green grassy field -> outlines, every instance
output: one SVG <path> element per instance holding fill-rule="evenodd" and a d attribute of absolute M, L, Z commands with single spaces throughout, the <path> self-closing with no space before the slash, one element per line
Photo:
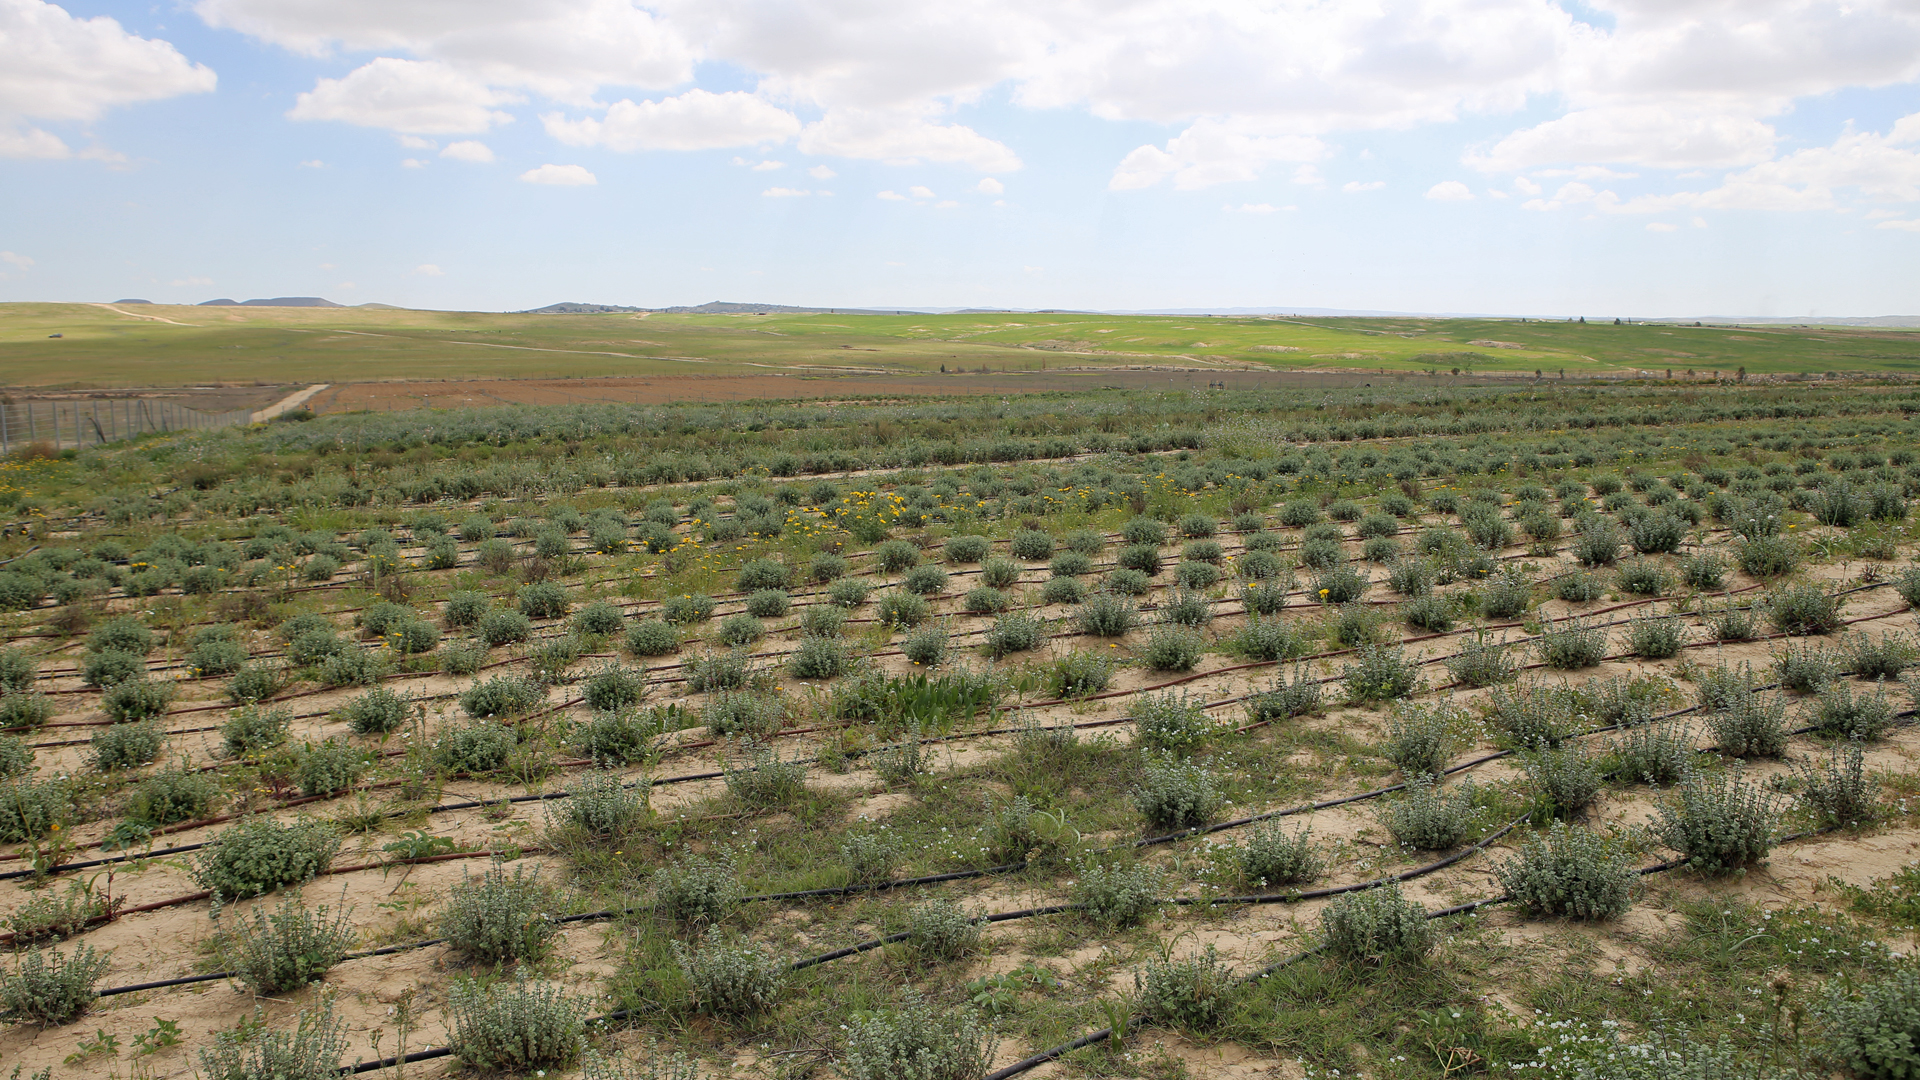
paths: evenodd
<path fill-rule="evenodd" d="M 396 379 L 772 374 L 799 371 L 1033 370 L 1121 365 L 1258 366 L 1277 370 L 1363 368 L 1564 373 L 1571 377 L 1649 372 L 1750 373 L 1920 370 L 1920 332 L 1787 327 L 1747 328 L 1521 322 L 1517 320 L 1123 316 L 1085 314 L 845 315 L 525 315 L 376 309 L 131 307 L 118 311 L 92 304 L 0 304 L 0 381 L 17 386 L 157 386 L 227 383 L 343 382 Z"/>

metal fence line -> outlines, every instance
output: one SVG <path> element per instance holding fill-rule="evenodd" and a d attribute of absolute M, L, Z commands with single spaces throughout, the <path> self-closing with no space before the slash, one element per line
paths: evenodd
<path fill-rule="evenodd" d="M 15 449 L 37 443 L 50 444 L 55 451 L 101 445 L 151 433 L 209 429 L 250 423 L 253 409 L 206 413 L 177 403 L 140 397 L 59 401 L 14 400 L 0 403 L 0 456 L 10 455 Z"/>

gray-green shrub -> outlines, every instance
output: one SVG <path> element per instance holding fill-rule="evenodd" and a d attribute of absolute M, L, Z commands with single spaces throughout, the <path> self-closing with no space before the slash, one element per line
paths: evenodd
<path fill-rule="evenodd" d="M 351 907 L 333 913 L 325 904 L 312 911 L 296 898 L 282 901 L 271 913 L 262 904 L 237 920 L 215 939 L 221 961 L 240 984 L 255 995 L 266 996 L 297 989 L 319 980 L 344 957 L 356 936 Z"/>
<path fill-rule="evenodd" d="M 1288 833 L 1278 821 L 1269 820 L 1255 824 L 1244 845 L 1230 850 L 1241 880 L 1251 888 L 1267 888 L 1312 882 L 1326 871 L 1327 861 L 1311 841 L 1311 826 L 1303 826 L 1298 832 Z"/>
<path fill-rule="evenodd" d="M 292 711 L 284 708 L 268 708 L 258 705 L 247 705 L 231 710 L 221 729 L 222 746 L 229 755 L 238 756 L 256 753 L 281 745 L 288 737 L 293 719 Z"/>
<path fill-rule="evenodd" d="M 552 889 L 539 879 L 538 872 L 517 864 L 510 875 L 503 866 L 496 865 L 477 878 L 468 875 L 452 887 L 436 928 L 453 948 L 491 963 L 528 960 L 544 955 L 559 928 L 551 912 L 557 903 Z"/>
<path fill-rule="evenodd" d="M 1812 1011 L 1820 1023 L 1822 1050 L 1827 1058 L 1846 1067 L 1863 1080 L 1909 1080 L 1920 1075 L 1920 969 L 1905 965 L 1857 984 L 1845 979 L 1832 979 L 1823 987 L 1822 998 Z"/>
<path fill-rule="evenodd" d="M 446 1005 L 449 1022 L 448 1047 L 461 1062 L 477 1070 L 524 1074 L 571 1065 L 583 1047 L 587 1004 L 554 985 L 529 983 L 521 972 L 512 983 L 502 982 L 483 988 L 476 982 L 465 978 L 454 983 Z"/>
<path fill-rule="evenodd" d="M 284 826 L 268 818 L 246 817 L 217 834 L 196 857 L 191 868 L 192 879 L 223 902 L 248 898 L 310 880 L 328 868 L 342 841 L 329 824 L 305 818 Z"/>
<path fill-rule="evenodd" d="M 1745 867 L 1765 858 L 1773 843 L 1773 829 L 1780 812 L 1777 800 L 1755 785 L 1745 783 L 1737 769 L 1721 774 L 1694 773 L 1682 780 L 1672 800 L 1661 806 L 1652 825 L 1652 834 L 1669 847 L 1683 855 L 1689 868 L 1709 874 L 1744 872 Z"/>
<path fill-rule="evenodd" d="M 1135 806 L 1150 827 L 1157 829 L 1190 829 L 1210 822 L 1225 802 L 1225 797 L 1210 772 L 1190 759 L 1176 759 L 1170 753 L 1143 755 L 1141 780 L 1132 793 Z"/>
<path fill-rule="evenodd" d="M 1372 889 L 1337 896 L 1320 914 L 1327 948 L 1335 956 L 1346 961 L 1376 964 L 1417 961 L 1425 957 L 1434 945 L 1434 934 L 1424 906 L 1406 898 L 1397 881 Z"/>
<path fill-rule="evenodd" d="M 128 799 L 126 818 L 150 826 L 161 826 L 206 817 L 220 793 L 219 785 L 208 775 L 181 769 L 156 772 L 135 786 Z"/>
<path fill-rule="evenodd" d="M 0 1013 L 46 1026 L 63 1025 L 75 1019 L 91 1005 L 96 996 L 94 988 L 109 966 L 109 958 L 96 952 L 90 945 L 82 944 L 70 954 L 54 949 L 37 949 L 20 955 L 11 972 L 0 973 Z"/>
<path fill-rule="evenodd" d="M 294 781 L 307 796 L 332 795 L 353 787 L 370 765 L 367 756 L 355 747 L 330 739 L 320 744 L 309 747 L 298 756 L 294 771 Z"/>
<path fill-rule="evenodd" d="M 722 853 L 706 857 L 694 855 L 685 856 L 654 872 L 654 909 L 661 917 L 688 927 L 701 927 L 715 924 L 726 918 L 739 905 L 743 892 L 737 874 L 737 866 L 731 855 Z"/>
<path fill-rule="evenodd" d="M 1228 967 L 1220 961 L 1216 946 L 1210 945 L 1179 960 L 1167 955 L 1149 958 L 1144 968 L 1134 974 L 1134 1000 L 1141 1016 L 1148 1022 L 1188 1031 L 1205 1032 L 1224 1022 L 1240 987 Z"/>
<path fill-rule="evenodd" d="M 1614 919 L 1628 911 L 1639 876 L 1630 857 L 1619 845 L 1587 829 L 1575 829 L 1555 820 L 1546 835 L 1527 838 L 1516 857 L 1494 863 L 1494 872 L 1502 887 L 1535 914 L 1587 920 Z"/>
<path fill-rule="evenodd" d="M 1160 874 L 1148 865 L 1128 862 L 1090 863 L 1082 867 L 1072 889 L 1072 896 L 1091 920 L 1111 930 L 1132 926 L 1142 922 L 1158 908 L 1157 892 L 1161 884 Z"/>
<path fill-rule="evenodd" d="M 90 739 L 90 758 L 97 770 L 108 771 L 135 767 L 157 760 L 165 746 L 166 732 L 151 720 L 134 724 L 114 725 L 97 730 Z"/>
<path fill-rule="evenodd" d="M 1421 850 L 1440 851 L 1458 846 L 1470 833 L 1474 818 L 1473 800 L 1474 792 L 1470 783 L 1443 790 L 1427 777 L 1408 778 L 1405 796 L 1386 801 L 1380 812 L 1380 821 L 1398 843 Z"/>
<path fill-rule="evenodd" d="M 708 936 L 697 948 L 691 949 L 677 941 L 671 943 L 673 955 L 685 981 L 693 1010 L 703 1014 L 729 1018 L 753 1015 L 774 1006 L 789 979 L 788 963 L 760 944 L 735 936 L 716 933 Z"/>
<path fill-rule="evenodd" d="M 1386 720 L 1386 737 L 1380 753 L 1410 780 L 1417 777 L 1435 779 L 1441 775 L 1453 755 L 1458 740 L 1454 734 L 1457 718 L 1453 709 L 1445 705 L 1424 706 L 1408 704 L 1395 706 Z"/>

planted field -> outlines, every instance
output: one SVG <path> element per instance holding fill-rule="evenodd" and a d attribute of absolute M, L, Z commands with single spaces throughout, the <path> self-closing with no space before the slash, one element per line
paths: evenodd
<path fill-rule="evenodd" d="M 0 304 L 0 382 L 17 386 L 174 386 L 210 383 L 337 384 L 393 380 L 546 379 L 704 375 L 730 376 L 1037 372 L 1150 366 L 1211 370 L 1489 372 L 1575 378 L 1655 376 L 1698 380 L 1796 372 L 1912 373 L 1920 364 L 1920 331 L 1825 327 L 1729 327 L 1473 319 L 1124 316 L 1052 312 L 925 315 L 538 315 L 343 308 L 214 308 L 150 305 Z"/>
<path fill-rule="evenodd" d="M 1896 388 L 1393 389 L 1159 395 L 1123 393 L 903 405 L 592 406 L 348 415 L 165 438 L 7 467 L 0 798 L 2 1058 L 54 1076 L 332 1076 L 338 1071 L 615 1077 L 1229 1076 L 1904 1077 L 1920 1027 L 1916 701 L 1905 679 L 1920 658 L 1909 502 L 1920 490 L 1912 392 Z"/>

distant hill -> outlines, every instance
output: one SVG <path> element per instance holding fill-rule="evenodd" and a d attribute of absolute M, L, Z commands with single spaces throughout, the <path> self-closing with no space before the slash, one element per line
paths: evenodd
<path fill-rule="evenodd" d="M 807 307 L 713 301 L 696 306 L 675 306 L 663 308 L 650 308 L 565 302 L 517 313 L 536 314 L 594 314 L 617 313 L 702 314 L 808 314 L 827 313 L 850 314 L 923 314 L 925 310 Z"/>
<path fill-rule="evenodd" d="M 237 302 L 229 298 L 221 298 L 203 302 L 197 306 L 263 306 L 286 307 L 317 307 L 332 308 L 345 306 L 319 297 L 278 297 L 262 299 L 252 299 L 242 302 Z"/>
<path fill-rule="evenodd" d="M 113 302 L 116 304 L 120 304 L 124 305 L 128 304 L 149 305 L 153 303 L 151 300 L 132 298 L 134 299 L 121 299 Z"/>

